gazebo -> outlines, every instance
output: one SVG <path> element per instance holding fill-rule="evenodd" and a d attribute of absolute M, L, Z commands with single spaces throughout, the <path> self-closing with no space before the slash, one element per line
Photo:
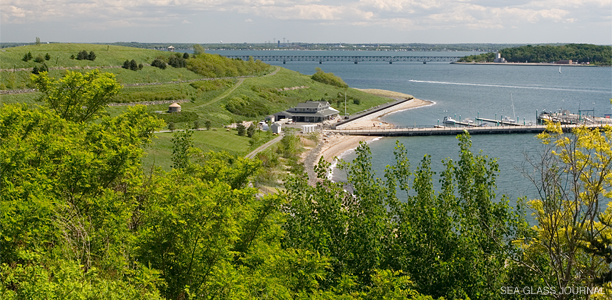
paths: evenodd
<path fill-rule="evenodd" d="M 172 103 L 169 107 L 168 112 L 171 113 L 175 113 L 181 112 L 181 106 L 177 103 Z"/>

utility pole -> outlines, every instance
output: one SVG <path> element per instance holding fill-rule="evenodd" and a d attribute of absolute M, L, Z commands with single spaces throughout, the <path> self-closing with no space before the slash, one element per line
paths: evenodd
<path fill-rule="evenodd" d="M 344 108 L 345 112 L 345 119 L 348 118 L 347 111 L 347 101 L 346 103 L 347 97 L 347 92 L 348 88 L 345 89 L 344 98 L 345 98 L 344 101 L 345 99 L 344 104 L 345 104 L 344 106 L 345 110 Z"/>

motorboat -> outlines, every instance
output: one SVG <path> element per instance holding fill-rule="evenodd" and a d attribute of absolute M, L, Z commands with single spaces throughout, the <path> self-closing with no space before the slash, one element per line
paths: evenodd
<path fill-rule="evenodd" d="M 449 124 L 453 125 L 456 124 L 457 121 L 452 118 L 448 116 L 445 116 L 443 120 L 444 125 L 445 124 Z"/>

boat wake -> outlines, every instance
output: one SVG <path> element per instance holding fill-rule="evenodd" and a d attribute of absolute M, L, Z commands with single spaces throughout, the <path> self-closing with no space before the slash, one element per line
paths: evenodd
<path fill-rule="evenodd" d="M 546 87 L 522 86 L 503 85 L 491 84 L 464 83 L 456 82 L 433 81 L 417 80 L 409 80 L 409 82 L 422 83 L 437 84 L 452 85 L 471 86 L 490 87 L 509 88 L 526 89 L 547 90 L 564 91 L 581 92 L 604 93 L 608 93 L 611 91 L 599 90 L 573 89 L 562 88 Z"/>

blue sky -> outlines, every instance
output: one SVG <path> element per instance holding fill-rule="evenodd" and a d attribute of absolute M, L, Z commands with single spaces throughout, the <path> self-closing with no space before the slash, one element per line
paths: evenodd
<path fill-rule="evenodd" d="M 300 0 L 79 0 L 2 0 L 0 4 L 1 14 L 0 40 L 4 42 L 33 42 L 37 36 L 43 41 L 72 42 L 160 42 L 193 43 L 243 42 L 261 43 L 285 38 L 290 42 L 333 43 L 579 43 L 612 44 L 612 0 L 356 0 Z"/>

